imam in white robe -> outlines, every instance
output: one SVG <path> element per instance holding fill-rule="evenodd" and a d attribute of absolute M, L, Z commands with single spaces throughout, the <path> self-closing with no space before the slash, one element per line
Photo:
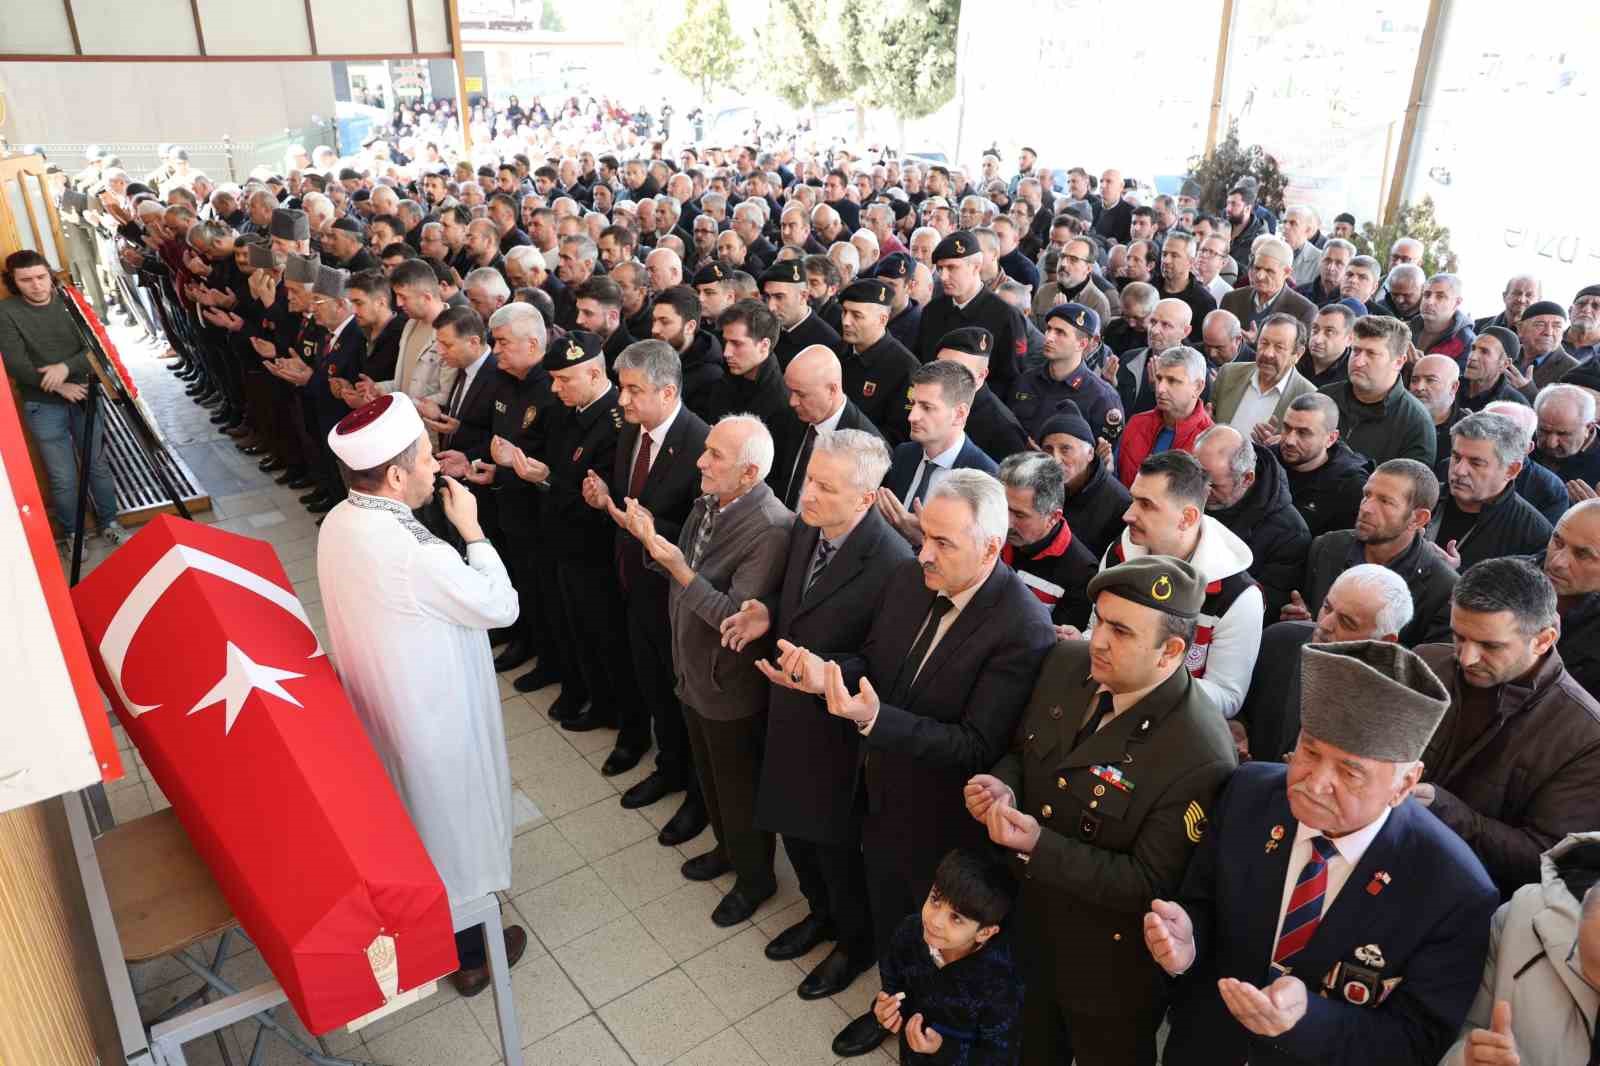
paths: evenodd
<path fill-rule="evenodd" d="M 317 571 L 333 658 L 345 689 L 443 881 L 453 905 L 511 886 L 510 849 L 513 829 L 511 787 L 501 705 L 487 629 L 510 625 L 518 616 L 518 599 L 503 562 L 487 540 L 468 545 L 465 563 L 456 550 L 426 530 L 402 503 L 353 491 L 326 516 L 317 542 Z"/>

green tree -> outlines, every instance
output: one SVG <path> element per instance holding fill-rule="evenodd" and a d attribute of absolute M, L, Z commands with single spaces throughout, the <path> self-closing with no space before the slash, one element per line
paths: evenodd
<path fill-rule="evenodd" d="M 553 32 L 562 32 L 566 28 L 563 20 L 553 0 L 543 0 L 539 20 L 539 30 Z"/>
<path fill-rule="evenodd" d="M 683 20 L 669 33 L 663 55 L 678 72 L 699 86 L 702 104 L 709 103 L 713 86 L 735 86 L 742 67 L 743 41 L 734 31 L 726 0 L 686 0 Z"/>
<path fill-rule="evenodd" d="M 1389 255 L 1394 243 L 1402 237 L 1412 237 L 1423 243 L 1424 253 L 1421 265 L 1427 277 L 1442 272 L 1456 272 L 1457 256 L 1450 247 L 1450 229 L 1439 222 L 1431 196 L 1425 196 L 1417 203 L 1403 202 L 1394 222 L 1380 225 L 1368 221 L 1352 239 L 1359 253 L 1372 256 L 1379 261 L 1386 275 L 1389 268 Z"/>
<path fill-rule="evenodd" d="M 1276 160 L 1258 144 L 1241 146 L 1236 119 L 1230 119 L 1226 135 L 1215 147 L 1211 155 L 1193 157 L 1189 164 L 1188 177 L 1201 185 L 1201 191 L 1198 200 L 1203 210 L 1220 212 L 1223 208 L 1229 191 L 1240 177 L 1250 176 L 1258 180 L 1258 201 L 1279 216 L 1284 209 L 1284 194 L 1286 179 Z"/>

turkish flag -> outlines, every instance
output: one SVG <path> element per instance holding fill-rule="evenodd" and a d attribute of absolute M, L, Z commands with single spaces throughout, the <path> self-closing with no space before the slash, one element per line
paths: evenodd
<path fill-rule="evenodd" d="M 369 960 L 392 945 L 402 992 L 458 969 L 447 893 L 269 544 L 164 515 L 153 520 L 71 591 L 101 687 L 235 913 L 310 1032 L 320 1034 L 380 1007 L 387 999 Z"/>

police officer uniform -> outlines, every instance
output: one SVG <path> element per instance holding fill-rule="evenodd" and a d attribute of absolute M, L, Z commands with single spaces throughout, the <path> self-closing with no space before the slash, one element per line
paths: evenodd
<path fill-rule="evenodd" d="M 560 621 L 555 630 L 564 694 L 572 684 L 574 710 L 584 702 L 576 694 L 586 694 L 592 706 L 586 716 L 599 725 L 616 726 L 618 708 L 637 705 L 639 698 L 631 668 L 623 603 L 612 567 L 612 521 L 606 512 L 589 507 L 582 498 L 581 486 L 588 469 L 607 470 L 614 466 L 617 442 L 625 420 L 614 385 L 581 410 L 558 402 L 545 414 L 545 461 L 549 469 L 540 508 L 541 548 L 553 563 Z M 551 343 L 545 365 L 558 369 L 577 367 L 604 356 L 601 338 L 588 331 L 573 331 Z"/>
<path fill-rule="evenodd" d="M 910 377 L 921 363 L 887 330 L 874 344 L 859 352 L 841 341 L 835 349 L 840 359 L 842 384 L 845 394 L 884 435 L 891 448 L 909 439 Z M 840 302 L 871 304 L 887 307 L 891 305 L 893 294 L 886 283 L 871 278 L 855 281 L 841 293 Z"/>
<path fill-rule="evenodd" d="M 980 326 L 990 331 L 995 343 L 991 360 L 990 385 L 1000 395 L 1013 395 L 1019 363 L 1027 354 L 1027 335 L 1021 312 L 987 289 L 982 287 L 964 307 L 958 307 L 950 294 L 944 293 L 934 297 L 922 311 L 917 343 L 913 351 L 923 363 L 936 359 L 940 340 L 952 330 L 966 326 Z M 980 247 L 971 233 L 960 229 L 947 237 L 934 249 L 933 263 L 981 255 Z"/>
<path fill-rule="evenodd" d="M 1014 793 L 1016 809 L 1037 819 L 1042 833 L 1031 853 L 1013 864 L 1021 882 L 1017 919 L 1027 985 L 1023 1022 L 1024 1063 L 1053 1064 L 1075 1060 L 1082 1066 L 1155 1062 L 1155 1036 L 1164 1008 L 1166 979 L 1145 948 L 1142 925 L 1152 897 L 1166 898 L 1179 885 L 1192 852 L 1206 831 L 1206 815 L 1235 766 L 1234 748 L 1222 715 L 1181 664 L 1163 682 L 1117 714 L 1110 695 L 1091 676 L 1088 642 L 1058 643 L 1045 660 L 1009 754 L 991 771 Z M 1148 556 L 1100 572 L 1087 586 L 1091 604 L 1102 591 L 1186 620 L 1198 617 L 1206 582 L 1189 564 L 1168 557 Z"/>
<path fill-rule="evenodd" d="M 1116 389 L 1091 369 L 1085 360 L 1066 377 L 1058 379 L 1051 375 L 1048 359 L 1044 364 L 1021 373 L 1010 399 L 1010 407 L 1031 437 L 1042 442 L 1041 430 L 1044 423 L 1062 409 L 1062 401 L 1070 400 L 1097 435 L 1104 432 L 1106 412 L 1114 408 L 1121 410 L 1121 399 Z M 1046 321 L 1058 317 L 1086 338 L 1099 337 L 1100 316 L 1092 309 L 1073 302 L 1055 307 L 1045 315 Z"/>
<path fill-rule="evenodd" d="M 984 453 L 998 462 L 1013 454 L 1029 450 L 1028 436 L 1015 415 L 995 394 L 986 382 L 979 382 L 965 425 L 965 433 Z M 987 360 L 994 350 L 994 338 L 989 331 L 980 327 L 964 327 L 952 331 L 940 340 L 937 351 L 953 351 Z"/>
<path fill-rule="evenodd" d="M 790 361 L 804 348 L 818 344 L 837 350 L 841 342 L 838 332 L 821 319 L 815 311 L 808 310 L 807 316 L 792 328 L 780 328 L 780 335 L 774 349 L 780 368 L 786 370 Z M 776 283 L 805 286 L 806 280 L 802 262 L 796 258 L 775 264 L 763 273 L 760 280 L 763 293 L 768 283 Z"/>

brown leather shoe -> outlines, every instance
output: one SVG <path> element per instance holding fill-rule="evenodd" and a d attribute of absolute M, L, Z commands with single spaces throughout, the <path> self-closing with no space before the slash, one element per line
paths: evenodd
<path fill-rule="evenodd" d="M 461 998 L 470 998 L 483 992 L 492 982 L 487 964 L 482 967 L 460 970 L 449 977 Z M 528 938 L 526 930 L 517 924 L 504 929 L 505 947 L 508 967 L 514 967 L 525 952 Z"/>

